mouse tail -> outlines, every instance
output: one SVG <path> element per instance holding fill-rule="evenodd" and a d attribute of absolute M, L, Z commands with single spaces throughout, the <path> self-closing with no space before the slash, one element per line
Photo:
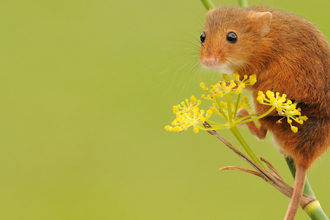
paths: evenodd
<path fill-rule="evenodd" d="M 296 214 L 299 208 L 301 199 L 302 198 L 305 182 L 306 177 L 307 169 L 304 168 L 300 166 L 297 166 L 296 171 L 295 177 L 294 188 L 290 203 L 284 219 L 285 220 L 294 220 Z"/>

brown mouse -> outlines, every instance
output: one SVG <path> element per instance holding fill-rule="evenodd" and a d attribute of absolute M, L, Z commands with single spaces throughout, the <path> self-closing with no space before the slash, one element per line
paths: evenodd
<path fill-rule="evenodd" d="M 299 207 L 307 171 L 319 156 L 325 153 L 330 144 L 330 47 L 325 37 L 317 27 L 308 21 L 296 15 L 269 8 L 265 6 L 253 6 L 245 8 L 222 7 L 208 11 L 204 33 L 200 36 L 201 42 L 200 61 L 204 67 L 221 71 L 229 74 L 237 71 L 240 76 L 257 74 L 257 83 L 249 87 L 252 91 L 252 95 L 255 100 L 259 91 L 265 92 L 269 90 L 282 94 L 286 94 L 288 99 L 299 102 L 297 107 L 301 108 L 302 115 L 306 115 L 308 119 L 303 125 L 293 124 L 299 128 L 297 133 L 292 132 L 289 123 L 275 123 L 282 118 L 276 112 L 259 120 L 261 127 L 249 126 L 251 132 L 260 139 L 264 139 L 268 130 L 272 133 L 275 144 L 283 155 L 294 159 L 296 167 L 294 190 L 288 210 L 285 217 L 286 220 L 293 219 Z M 268 110 L 270 106 L 264 106 L 255 101 L 254 106 L 256 112 L 260 114 Z"/>

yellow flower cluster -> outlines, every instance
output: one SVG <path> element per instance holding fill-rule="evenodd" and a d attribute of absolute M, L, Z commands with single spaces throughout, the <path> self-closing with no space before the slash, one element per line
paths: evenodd
<path fill-rule="evenodd" d="M 240 78 L 240 77 L 238 73 L 236 72 L 237 73 L 233 73 L 232 76 L 234 77 L 235 81 L 243 83 L 246 85 L 252 85 L 256 83 L 257 82 L 256 75 L 257 74 L 250 75 L 249 77 L 246 75 L 244 75 L 243 80 L 238 79 Z M 223 78 L 226 80 L 227 80 L 228 75 L 224 74 Z"/>
<path fill-rule="evenodd" d="M 205 85 L 205 83 L 201 83 L 200 86 L 203 90 L 209 93 L 206 97 L 203 93 L 202 98 L 214 101 L 217 98 L 221 98 L 226 94 L 232 94 L 232 95 L 236 94 L 240 94 L 247 84 L 248 85 L 253 85 L 256 81 L 256 75 L 252 75 L 249 77 L 245 75 L 243 79 L 244 80 L 239 80 L 240 76 L 236 73 L 234 73 L 233 76 L 235 80 L 231 80 L 229 76 L 227 74 L 223 74 L 222 77 L 225 81 L 220 81 L 215 85 L 211 85 L 211 89 L 207 88 Z"/>
<path fill-rule="evenodd" d="M 297 110 L 297 102 L 292 103 L 292 101 L 286 98 L 286 95 L 284 94 L 281 96 L 278 92 L 274 93 L 274 92 L 268 90 L 265 95 L 262 91 L 259 91 L 257 99 L 259 103 L 275 107 L 277 111 L 280 116 L 287 117 L 287 121 L 290 125 L 291 126 L 291 130 L 295 133 L 299 130 L 298 129 L 297 127 L 292 125 L 293 120 L 300 124 L 301 124 L 308 119 L 307 116 L 301 116 L 301 110 L 299 107 Z"/>
<path fill-rule="evenodd" d="M 246 110 L 250 110 L 250 111 L 252 110 L 249 104 L 249 101 L 247 96 L 243 96 L 240 100 L 239 104 L 238 105 L 237 109 L 245 108 L 249 108 Z M 234 101 L 233 104 L 236 105 L 237 103 L 237 101 Z"/>
<path fill-rule="evenodd" d="M 176 119 L 172 122 L 172 126 L 166 125 L 168 126 L 165 126 L 166 131 L 173 131 L 180 132 L 184 130 L 187 130 L 187 128 L 193 126 L 194 128 L 194 132 L 197 133 L 199 132 L 199 128 L 202 128 L 202 124 L 205 122 L 206 118 L 210 117 L 212 113 L 211 109 L 207 111 L 206 115 L 204 118 L 205 110 L 201 110 L 197 107 L 201 104 L 201 100 L 197 100 L 194 96 L 191 96 L 190 101 L 187 99 L 179 105 L 173 106 L 173 112 L 176 116 Z"/>
<path fill-rule="evenodd" d="M 257 120 L 267 115 L 275 109 L 276 109 L 279 115 L 287 118 L 287 121 L 290 125 L 293 132 L 297 132 L 298 128 L 291 123 L 294 121 L 301 124 L 308 119 L 306 116 L 301 116 L 301 112 L 300 108 L 297 108 L 297 104 L 286 98 L 285 94 L 281 95 L 270 91 L 264 93 L 260 91 L 257 98 L 258 102 L 262 104 L 272 106 L 268 111 L 261 115 L 251 114 L 244 117 L 237 117 L 236 115 L 239 109 L 246 108 L 249 112 L 253 112 L 246 96 L 242 97 L 240 96 L 242 91 L 246 85 L 252 85 L 256 83 L 256 75 L 244 76 L 242 80 L 240 80 L 240 76 L 236 73 L 233 74 L 234 81 L 226 73 L 221 77 L 225 80 L 219 82 L 215 85 L 211 85 L 208 89 L 203 82 L 200 84 L 201 88 L 209 94 L 206 97 L 203 93 L 202 98 L 212 101 L 213 105 L 207 111 L 198 109 L 202 101 L 197 99 L 193 96 L 191 96 L 190 100 L 187 99 L 179 105 L 173 106 L 173 113 L 177 116 L 171 125 L 164 126 L 167 131 L 171 131 L 180 132 L 186 130 L 190 127 L 194 127 L 194 132 L 198 133 L 200 129 L 207 130 L 203 125 L 204 122 L 208 122 L 212 127 L 212 129 L 222 129 L 231 128 L 249 121 Z M 217 114 L 225 120 L 225 123 L 216 122 L 209 120 L 212 114 Z M 234 102 L 230 99 L 237 94 L 237 98 Z M 219 98 L 226 98 L 226 103 Z"/>
<path fill-rule="evenodd" d="M 253 85 L 256 81 L 255 75 L 248 77 L 244 76 L 243 80 L 240 80 L 238 73 L 233 73 L 234 80 L 230 79 L 229 75 L 223 74 L 222 78 L 225 80 L 219 82 L 215 85 L 211 85 L 210 89 L 205 86 L 205 83 L 201 83 L 200 85 L 203 90 L 209 93 L 208 96 L 202 95 L 202 98 L 213 101 L 213 105 L 207 111 L 197 108 L 201 104 L 201 100 L 198 100 L 193 96 L 180 104 L 173 107 L 173 112 L 176 116 L 176 118 L 171 125 L 164 126 L 166 130 L 180 132 L 187 129 L 189 127 L 194 127 L 194 132 L 197 133 L 200 129 L 207 130 L 202 124 L 206 121 L 212 125 L 212 129 L 221 129 L 228 128 L 235 126 L 236 114 L 238 109 L 248 107 L 248 99 L 246 96 L 242 97 L 238 96 L 236 101 L 231 102 L 230 98 L 234 95 L 240 94 L 246 85 Z M 225 119 L 225 123 L 214 122 L 209 120 L 212 114 L 217 114 Z M 218 99 L 225 96 L 227 99 L 227 103 Z"/>

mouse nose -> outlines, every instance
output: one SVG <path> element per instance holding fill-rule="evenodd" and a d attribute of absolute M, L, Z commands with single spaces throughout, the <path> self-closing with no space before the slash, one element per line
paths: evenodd
<path fill-rule="evenodd" d="M 210 56 L 212 57 L 207 57 L 203 58 L 202 63 L 207 66 L 213 66 L 218 64 L 218 59 L 216 57 Z"/>

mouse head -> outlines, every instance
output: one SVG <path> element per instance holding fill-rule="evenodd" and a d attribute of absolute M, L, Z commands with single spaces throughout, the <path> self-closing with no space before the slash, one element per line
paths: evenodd
<path fill-rule="evenodd" d="M 270 12 L 258 12 L 249 10 L 245 8 L 223 7 L 222 7 L 208 11 L 206 23 L 204 31 L 200 37 L 201 42 L 200 61 L 204 67 L 213 69 L 230 74 L 243 68 L 248 64 L 250 64 L 256 58 L 258 54 L 262 53 L 262 43 L 267 36 L 270 30 L 270 26 L 272 15 Z"/>

